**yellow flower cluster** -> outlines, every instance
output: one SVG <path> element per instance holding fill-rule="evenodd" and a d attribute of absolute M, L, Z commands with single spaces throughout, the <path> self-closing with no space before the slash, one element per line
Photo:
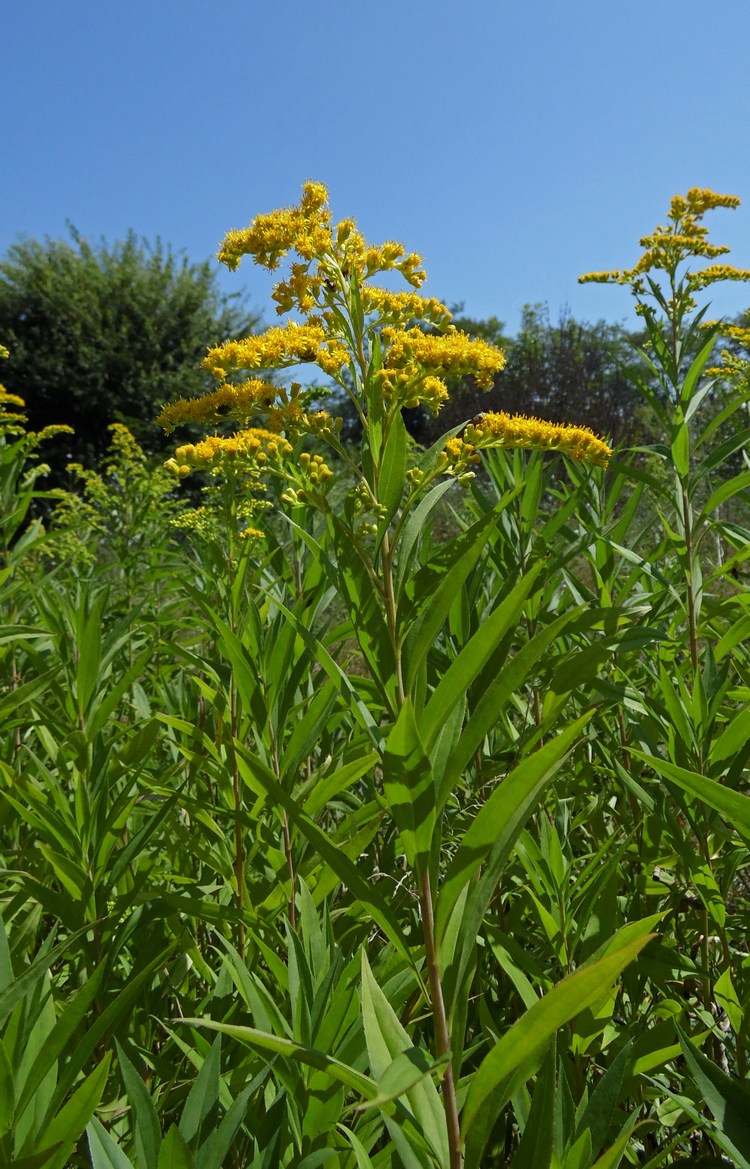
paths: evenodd
<path fill-rule="evenodd" d="M 168 469 L 183 477 L 193 470 L 213 470 L 227 465 L 238 464 L 244 468 L 257 468 L 270 463 L 279 463 L 293 452 L 291 444 L 281 436 L 263 428 L 247 428 L 229 437 L 211 436 L 195 444 L 186 444 L 176 449 L 174 457 L 165 464 Z"/>
<path fill-rule="evenodd" d="M 727 348 L 720 349 L 721 365 L 708 367 L 705 371 L 706 376 L 720 378 L 731 383 L 750 383 L 750 359 L 738 352 Z M 750 327 L 746 325 L 736 325 L 718 321 L 719 331 L 723 337 L 740 345 L 750 354 Z M 706 325 L 714 325 L 718 322 L 711 322 Z"/>
<path fill-rule="evenodd" d="M 18 396 L 7 391 L 4 386 L 0 383 L 0 406 L 10 405 L 18 407 L 22 409 L 25 408 L 25 401 Z"/>
<path fill-rule="evenodd" d="M 297 309 L 304 314 L 308 314 L 314 311 L 318 305 L 318 296 L 322 282 L 322 277 L 309 273 L 309 263 L 291 263 L 290 268 L 290 274 L 288 280 L 279 282 L 273 287 L 272 298 L 277 304 L 276 313 L 280 315 Z"/>
<path fill-rule="evenodd" d="M 367 245 L 363 237 L 356 228 L 353 220 L 348 219 L 341 222 L 336 229 L 336 259 L 343 271 L 350 272 L 355 270 L 361 282 L 379 273 L 390 271 L 398 271 L 411 286 L 419 289 L 426 279 L 426 273 L 422 267 L 422 257 L 416 253 L 406 253 L 403 245 L 395 241 L 387 241 L 379 246 Z"/>
<path fill-rule="evenodd" d="M 265 333 L 227 342 L 220 346 L 210 349 L 202 364 L 218 378 L 225 378 L 228 370 L 280 368 L 301 363 L 315 362 L 326 374 L 335 375 L 350 361 L 350 354 L 345 344 L 335 338 L 328 337 L 322 324 L 311 322 L 301 325 L 294 322 L 289 322 L 283 326 L 268 329 Z"/>
<path fill-rule="evenodd" d="M 326 411 L 307 413 L 300 401 L 301 385 L 294 383 L 289 390 L 258 379 L 253 379 L 241 384 L 224 383 L 215 390 L 199 398 L 179 400 L 163 407 L 155 422 L 170 434 L 178 425 L 189 424 L 218 425 L 223 422 L 237 422 L 244 426 L 252 419 L 262 415 L 266 417 L 266 428 L 276 433 L 282 430 L 295 435 L 305 433 L 326 437 L 339 425 Z"/>
<path fill-rule="evenodd" d="M 401 244 L 390 240 L 379 246 L 368 246 L 352 219 L 343 219 L 332 229 L 327 190 L 324 184 L 310 181 L 304 185 L 299 205 L 256 216 L 248 228 L 227 233 L 218 253 L 219 261 L 236 270 L 243 255 L 250 255 L 258 264 L 271 270 L 276 269 L 289 251 L 295 251 L 302 262 L 291 263 L 289 277 L 275 285 L 273 295 L 279 315 L 297 309 L 306 315 L 321 307 L 320 296 L 322 284 L 334 270 L 349 277 L 355 272 L 361 282 L 379 272 L 397 270 L 414 288 L 419 288 L 426 278 L 421 257 L 415 253 L 406 254 Z M 317 261 L 317 269 L 311 270 L 312 261 Z"/>
<path fill-rule="evenodd" d="M 732 281 L 750 281 L 750 270 L 739 269 L 731 265 L 721 264 L 713 264 L 700 271 L 688 274 L 686 280 L 691 291 L 698 291 L 714 283 L 725 280 Z"/>
<path fill-rule="evenodd" d="M 502 352 L 486 342 L 469 336 L 452 328 L 444 334 L 429 334 L 418 328 L 403 330 L 388 326 L 383 329 L 386 351 L 384 366 L 377 374 L 385 398 L 397 398 L 400 404 L 410 407 L 424 402 L 435 413 L 448 395 L 447 387 L 439 374 L 451 376 L 473 375 L 477 385 L 485 389 L 491 388 L 495 376 L 504 366 L 505 358 Z"/>
<path fill-rule="evenodd" d="M 23 434 L 28 417 L 22 412 L 26 405 L 24 400 L 16 395 L 9 392 L 0 383 L 0 434 L 6 435 Z M 17 409 L 7 409 L 13 406 Z"/>
<path fill-rule="evenodd" d="M 416 293 L 404 292 L 396 293 L 377 287 L 366 285 L 361 290 L 363 309 L 366 314 L 375 313 L 383 324 L 399 325 L 412 320 L 419 320 L 428 322 L 439 328 L 449 325 L 452 319 L 452 315 L 446 306 L 434 298 L 424 298 Z"/>
<path fill-rule="evenodd" d="M 462 449 L 467 445 L 475 449 L 498 448 L 517 448 L 551 450 L 560 451 L 571 458 L 606 466 L 612 452 L 611 448 L 588 428 L 569 424 L 557 424 L 520 415 L 510 415 L 504 412 L 486 412 L 476 421 L 468 424 L 462 437 Z M 450 444 L 446 444 L 445 450 L 451 455 Z"/>
<path fill-rule="evenodd" d="M 258 264 L 271 270 L 275 269 L 288 251 L 294 249 L 307 260 L 331 250 L 330 213 L 327 208 L 328 193 L 324 185 L 313 181 L 305 183 L 299 206 L 258 215 L 246 229 L 230 231 L 226 236 L 218 252 L 218 259 L 233 270 L 237 268 L 243 255 L 250 255 Z"/>
<path fill-rule="evenodd" d="M 253 379 L 244 383 L 236 385 L 224 383 L 215 390 L 199 398 L 179 400 L 163 407 L 155 422 L 169 434 L 180 424 L 202 424 L 215 425 L 224 420 L 231 419 L 243 422 L 257 413 L 266 412 L 273 407 L 278 392 L 276 387 L 259 379 Z"/>
<path fill-rule="evenodd" d="M 728 252 L 728 246 L 712 244 L 708 240 L 708 230 L 700 221 L 707 211 L 720 207 L 734 209 L 741 203 L 736 196 L 720 194 L 707 189 L 695 187 L 689 190 L 686 196 L 676 195 L 671 200 L 667 226 L 659 225 L 652 233 L 641 238 L 640 245 L 645 249 L 634 268 L 604 272 L 591 272 L 579 277 L 579 282 L 615 283 L 631 286 L 638 296 L 646 290 L 641 278 L 647 273 L 656 270 L 674 276 L 678 266 L 692 258 L 713 259 Z M 699 272 L 688 274 L 686 282 L 689 293 L 721 280 L 750 280 L 750 274 L 726 265 L 713 264 Z"/>

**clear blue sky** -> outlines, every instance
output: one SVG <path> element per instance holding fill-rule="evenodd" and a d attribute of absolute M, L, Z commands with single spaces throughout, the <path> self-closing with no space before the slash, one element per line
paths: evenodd
<path fill-rule="evenodd" d="M 212 255 L 227 228 L 244 226 L 256 213 L 295 202 L 303 179 L 318 178 L 329 186 L 334 216 L 352 215 L 372 242 L 394 237 L 425 256 L 429 291 L 479 317 L 497 315 L 515 332 L 524 302 L 548 301 L 553 318 L 564 305 L 582 319 L 632 320 L 631 302 L 624 289 L 576 284 L 582 271 L 628 265 L 637 258 L 637 238 L 663 220 L 670 196 L 695 184 L 740 195 L 742 208 L 712 213 L 713 237 L 732 246 L 731 263 L 750 268 L 750 0 L 568 0 L 374 0 L 26 0 L 5 5 L 2 19 L 0 253 L 21 236 L 66 236 L 66 219 L 88 238 L 121 239 L 130 227 L 152 241 L 156 235 L 198 261 Z M 237 275 L 222 276 L 222 287 L 248 290 L 252 305 L 272 318 L 269 275 L 244 263 Z M 748 285 L 713 294 L 715 312 L 733 314 L 750 303 Z"/>

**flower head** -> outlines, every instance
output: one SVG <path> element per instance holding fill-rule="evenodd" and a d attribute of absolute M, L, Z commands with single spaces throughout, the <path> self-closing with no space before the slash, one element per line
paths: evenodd
<path fill-rule="evenodd" d="M 463 436 L 463 442 L 478 450 L 492 448 L 510 449 L 515 448 L 559 451 L 576 460 L 587 461 L 605 467 L 612 453 L 611 448 L 589 428 L 575 425 L 554 423 L 521 415 L 510 415 L 504 412 L 486 412 L 476 422 L 468 423 Z"/>
<path fill-rule="evenodd" d="M 647 293 L 645 278 L 661 274 L 667 277 L 674 291 L 667 304 L 671 311 L 678 306 L 684 311 L 696 307 L 692 293 L 722 280 L 749 281 L 750 272 L 722 264 L 710 264 L 703 269 L 687 271 L 679 278 L 679 267 L 694 260 L 713 260 L 729 251 L 727 246 L 709 242 L 708 229 L 701 221 L 707 211 L 719 208 L 735 209 L 740 203 L 739 197 L 714 192 L 708 189 L 693 187 L 683 196 L 677 195 L 672 198 L 666 224 L 657 226 L 652 233 L 641 238 L 640 245 L 645 250 L 632 268 L 590 273 L 578 277 L 580 282 L 616 283 L 629 286 L 639 299 Z M 684 285 L 680 288 L 679 279 L 684 279 Z"/>

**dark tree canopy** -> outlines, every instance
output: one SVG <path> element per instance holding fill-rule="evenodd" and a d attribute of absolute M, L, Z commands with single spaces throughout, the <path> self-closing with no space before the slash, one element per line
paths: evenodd
<path fill-rule="evenodd" d="M 76 435 L 59 441 L 56 449 L 45 448 L 45 458 L 59 471 L 67 458 L 90 463 L 101 457 L 109 442 L 107 426 L 116 420 L 127 423 L 147 450 L 163 450 L 164 439 L 152 423 L 162 402 L 207 389 L 213 379 L 199 367 L 207 347 L 257 327 L 258 319 L 216 288 L 215 275 L 209 262 L 195 264 L 158 242 L 152 247 L 131 231 L 122 243 L 91 245 L 73 230 L 71 242 L 29 239 L 13 245 L 0 265 L 0 337 L 11 353 L 2 370 L 5 388 L 25 399 L 31 426 L 36 429 L 48 424 L 65 423 L 73 427 Z"/>
<path fill-rule="evenodd" d="M 476 388 L 470 378 L 451 387 L 451 398 L 437 418 L 432 419 L 423 414 L 413 419 L 412 431 L 419 441 L 431 441 L 443 432 L 482 411 L 497 410 L 538 416 L 550 421 L 586 425 L 617 445 L 643 440 L 647 432 L 644 407 L 639 393 L 626 372 L 638 364 L 629 335 L 620 327 L 602 322 L 593 325 L 576 321 L 564 312 L 556 325 L 551 324 L 546 306 L 537 305 L 524 308 L 521 328 L 516 338 L 507 338 L 500 320 L 476 321 L 456 315 L 454 321 L 456 327 L 498 345 L 506 351 L 506 365 L 489 392 Z"/>

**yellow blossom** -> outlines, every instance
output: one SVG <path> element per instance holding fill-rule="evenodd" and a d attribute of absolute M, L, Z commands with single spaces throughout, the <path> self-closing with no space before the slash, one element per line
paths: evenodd
<path fill-rule="evenodd" d="M 393 292 L 366 284 L 362 289 L 362 301 L 365 314 L 376 313 L 383 323 L 394 325 L 406 323 L 411 320 L 421 320 L 429 322 L 438 327 L 448 326 L 453 316 L 445 305 L 435 298 L 424 298 L 413 292 Z"/>
<path fill-rule="evenodd" d="M 270 328 L 265 333 L 238 340 L 231 340 L 210 350 L 203 361 L 203 366 L 218 377 L 224 378 L 229 369 L 259 369 L 280 368 L 301 363 L 312 362 L 318 364 L 324 372 L 334 376 L 350 361 L 350 354 L 344 343 L 337 339 L 328 337 L 322 324 L 314 323 L 299 324 L 289 321 L 285 326 Z"/>
<path fill-rule="evenodd" d="M 174 457 L 166 465 L 181 475 L 185 473 L 183 468 L 205 470 L 236 463 L 245 466 L 263 466 L 270 461 L 278 463 L 292 453 L 292 445 L 284 438 L 264 428 L 247 428 L 229 437 L 211 436 L 194 444 L 186 444 L 176 449 Z"/>
<path fill-rule="evenodd" d="M 11 405 L 16 406 L 21 408 L 25 408 L 25 401 L 18 396 L 5 390 L 5 388 L 0 384 L 0 406 Z"/>
<path fill-rule="evenodd" d="M 487 412 L 478 420 L 467 425 L 462 440 L 477 449 L 496 448 L 515 448 L 553 450 L 560 451 L 573 459 L 588 461 L 605 467 L 612 453 L 611 448 L 589 428 L 575 425 L 551 423 L 543 420 L 519 415 L 510 415 L 504 412 Z"/>
<path fill-rule="evenodd" d="M 744 282 L 750 281 L 750 270 L 739 269 L 731 265 L 719 264 L 713 264 L 700 271 L 688 274 L 686 279 L 691 291 L 700 290 L 713 283 L 726 280 Z"/>
<path fill-rule="evenodd" d="M 741 202 L 737 196 L 720 194 L 704 188 L 692 187 L 685 196 L 677 195 L 672 198 L 666 226 L 660 225 L 650 234 L 641 238 L 640 244 L 644 251 L 633 268 L 589 273 L 579 277 L 579 282 L 617 283 L 630 286 L 637 296 L 643 296 L 647 288 L 641 277 L 650 272 L 663 272 L 673 280 L 680 265 L 694 259 L 713 259 L 728 252 L 728 246 L 708 242 L 708 228 L 700 221 L 707 211 L 717 208 L 735 209 Z M 750 280 L 750 272 L 719 264 L 712 264 L 700 271 L 688 272 L 685 278 L 686 296 L 683 307 L 692 308 L 695 304 L 690 294 L 720 280 Z"/>
<path fill-rule="evenodd" d="M 480 388 L 491 389 L 495 377 L 505 365 L 505 357 L 502 352 L 483 340 L 470 338 L 467 334 L 453 329 L 441 335 L 429 334 L 417 328 L 401 331 L 387 327 L 382 331 L 388 345 L 382 379 L 387 385 L 392 372 L 416 365 L 427 370 L 453 376 L 463 376 L 471 374 Z"/>
<path fill-rule="evenodd" d="M 275 269 L 288 251 L 293 249 L 309 260 L 316 251 L 330 250 L 331 238 L 329 225 L 330 214 L 326 207 L 327 191 L 323 183 L 309 182 L 304 185 L 300 206 L 258 215 L 247 228 L 228 232 L 218 252 L 218 259 L 232 269 L 237 268 L 243 255 L 251 255 L 258 264 L 271 270 Z"/>
<path fill-rule="evenodd" d="M 215 390 L 198 398 L 179 400 L 163 407 L 155 423 L 170 434 L 180 424 L 201 424 L 215 425 L 225 419 L 244 421 L 255 414 L 269 410 L 275 401 L 278 391 L 276 387 L 259 379 L 254 379 L 237 385 L 224 383 Z"/>

